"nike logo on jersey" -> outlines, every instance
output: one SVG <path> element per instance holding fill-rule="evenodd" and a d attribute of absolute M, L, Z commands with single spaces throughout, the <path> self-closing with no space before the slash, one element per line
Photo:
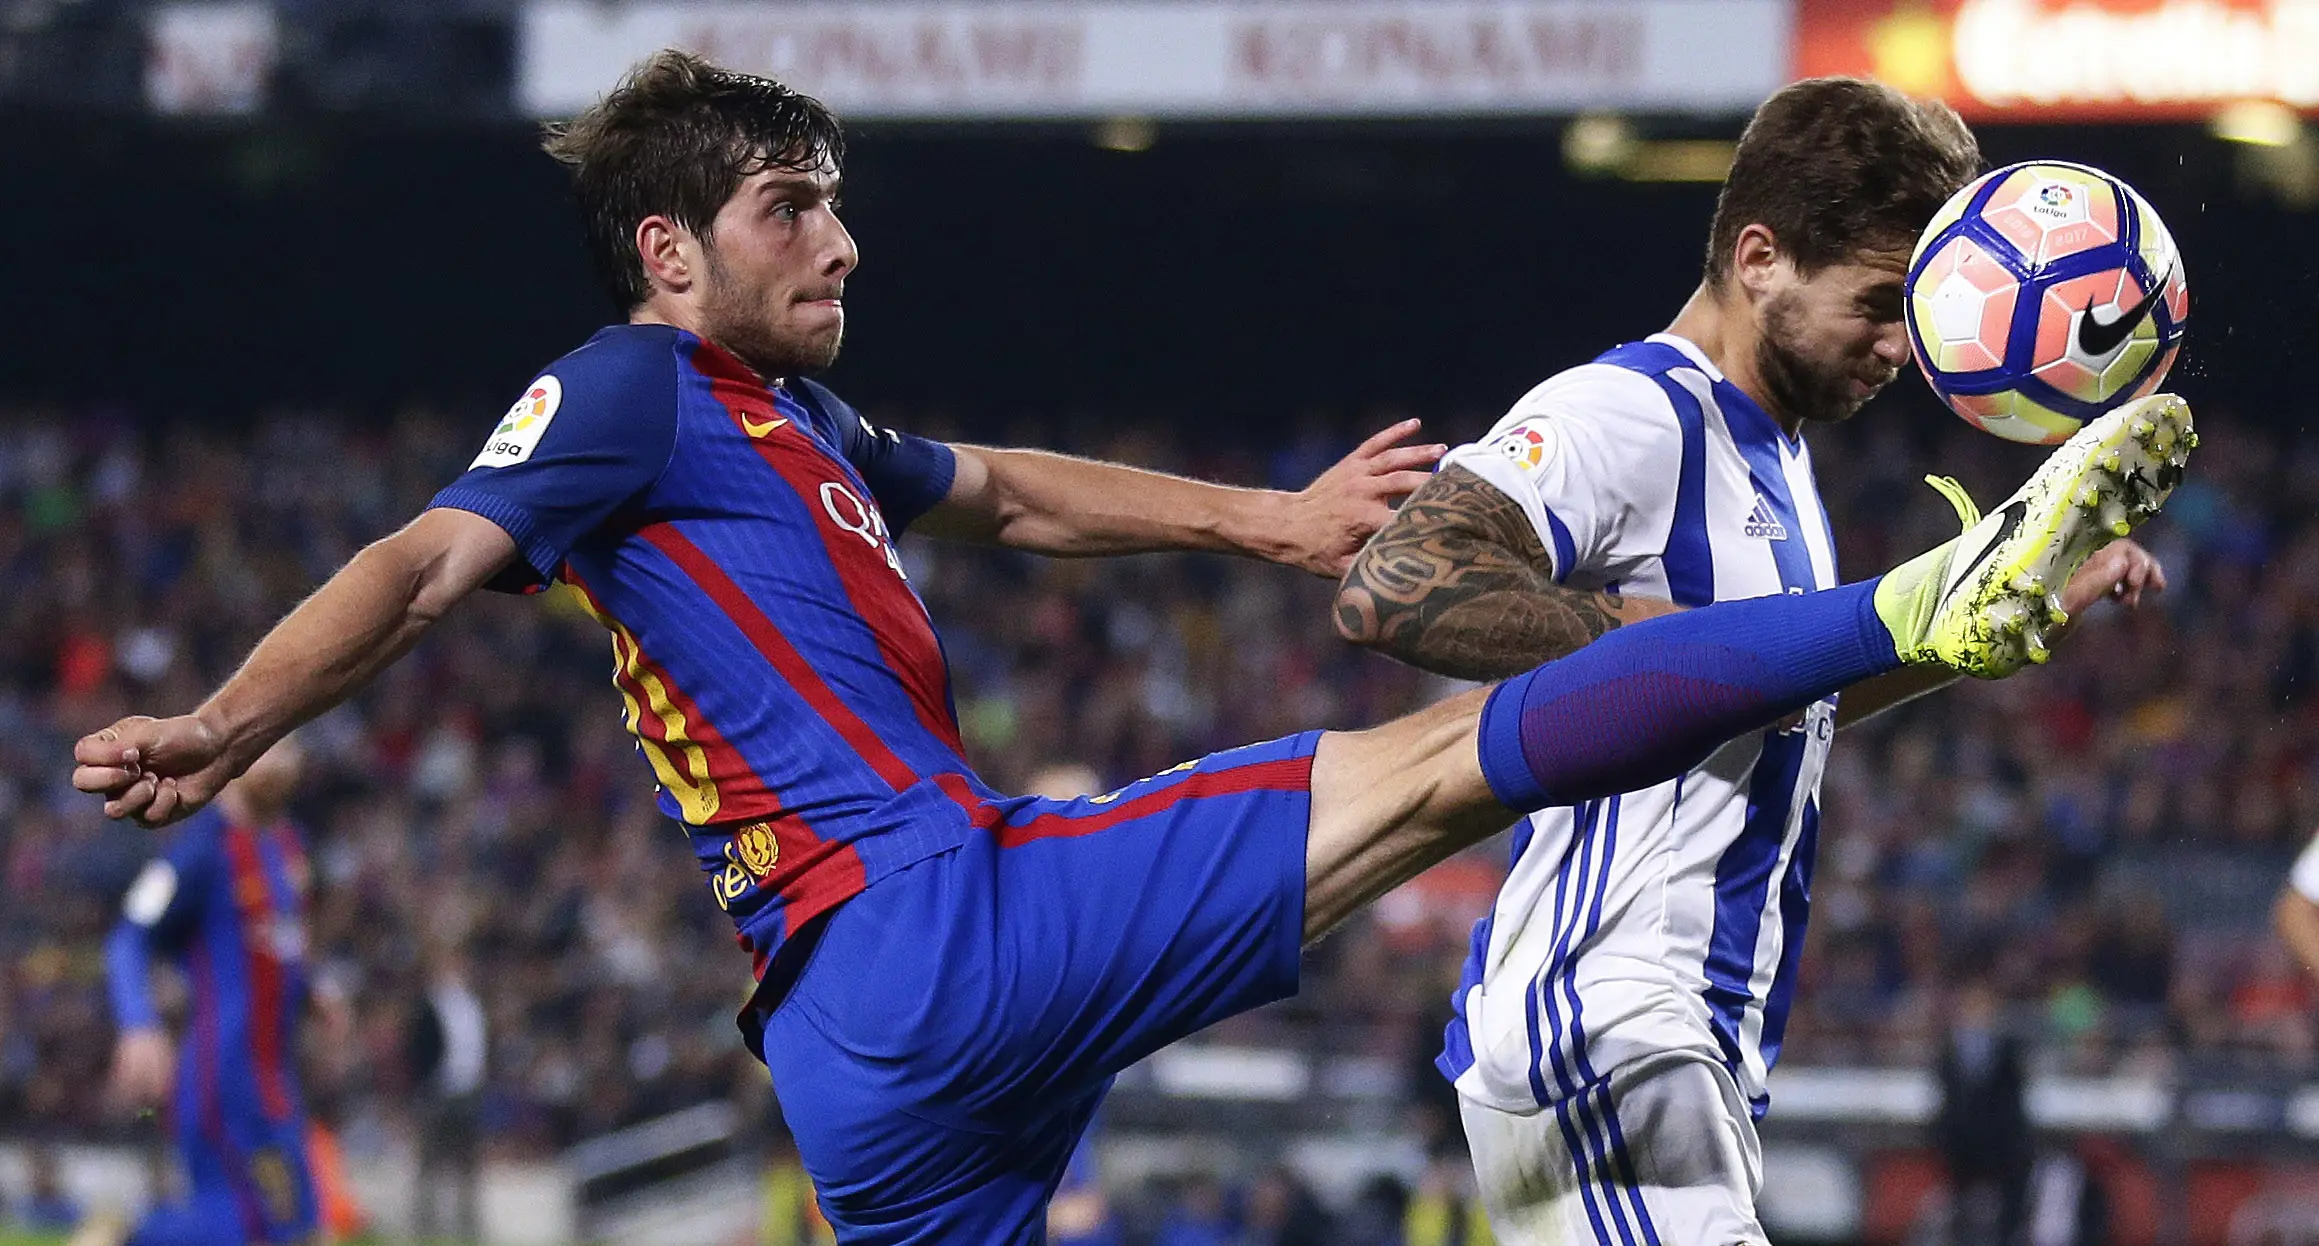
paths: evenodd
<path fill-rule="evenodd" d="M 741 423 L 745 431 L 751 438 L 761 438 L 787 424 L 788 420 L 783 417 L 776 417 L 768 421 L 759 422 L 745 415 L 741 415 Z"/>
<path fill-rule="evenodd" d="M 1758 492 L 1753 508 L 1743 526 L 1745 536 L 1775 541 L 1789 540 L 1789 532 L 1774 512 L 1766 499 Z"/>
<path fill-rule="evenodd" d="M 2134 306 L 2128 309 L 2114 322 L 2104 322 L 2098 318 L 2091 302 L 2078 323 L 2077 345 L 2085 355 L 2097 358 L 2108 355 L 2124 343 L 2139 323 L 2149 315 L 2172 279 L 2171 267 Z"/>

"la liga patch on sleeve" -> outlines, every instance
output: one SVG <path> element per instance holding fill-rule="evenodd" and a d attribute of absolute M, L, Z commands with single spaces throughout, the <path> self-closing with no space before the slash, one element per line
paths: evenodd
<path fill-rule="evenodd" d="M 562 393 L 559 380 L 552 374 L 539 377 L 512 406 L 492 433 L 482 451 L 470 465 L 470 469 L 507 466 L 525 461 L 532 454 L 560 406 Z"/>
<path fill-rule="evenodd" d="M 148 862 L 126 894 L 122 910 L 128 920 L 140 926 L 151 927 L 161 920 L 177 892 L 178 878 L 175 868 L 167 860 L 157 859 Z"/>
<path fill-rule="evenodd" d="M 1527 419 L 1515 425 L 1489 443 L 1491 448 L 1496 450 L 1525 471 L 1535 471 L 1545 459 L 1546 439 L 1543 419 Z"/>

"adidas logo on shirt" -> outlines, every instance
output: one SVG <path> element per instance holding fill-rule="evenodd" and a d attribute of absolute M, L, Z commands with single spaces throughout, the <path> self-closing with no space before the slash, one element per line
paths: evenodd
<path fill-rule="evenodd" d="M 1789 540 L 1789 532 L 1773 512 L 1766 499 L 1758 492 L 1753 507 L 1744 525 L 1743 531 L 1749 538 L 1760 538 L 1775 541 Z"/>

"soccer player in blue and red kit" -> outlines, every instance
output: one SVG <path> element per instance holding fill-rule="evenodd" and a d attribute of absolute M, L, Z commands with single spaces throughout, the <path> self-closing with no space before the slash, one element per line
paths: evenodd
<path fill-rule="evenodd" d="M 1043 1209 L 1114 1073 L 1209 1022 L 1294 993 L 1301 945 L 1426 866 L 1509 825 L 1517 812 L 1608 795 L 1680 773 L 1721 743 L 1867 676 L 1927 662 L 1995 677 L 2019 666 L 2059 623 L 2044 591 L 2106 539 L 2081 496 L 2138 521 L 2180 473 L 2128 477 L 2073 441 L 2016 505 L 1880 579 L 1816 594 L 1723 605 L 1625 627 L 1562 661 L 1367 732 L 1311 732 L 1205 757 L 1105 795 L 1068 800 L 1004 796 L 982 783 L 962 753 L 944 654 L 892 544 L 903 528 L 1065 557 L 1185 548 L 1250 554 L 1335 576 L 1437 453 L 1388 429 L 1298 495 L 1236 490 L 1043 453 L 945 445 L 875 427 L 805 375 L 836 358 L 856 246 L 836 215 L 841 135 L 825 109 L 779 85 L 659 53 L 547 145 L 570 169 L 596 259 L 629 316 L 537 376 L 464 473 L 406 528 L 366 549 L 276 627 L 235 675 L 192 715 L 126 719 L 77 742 L 74 781 L 114 815 L 157 826 L 199 806 L 277 736 L 351 694 L 472 590 L 568 584 L 609 629 L 627 719 L 759 978 L 740 1025 L 764 1061 L 829 1221 L 845 1243 L 1029 1243 L 1044 1237 Z"/>
<path fill-rule="evenodd" d="M 158 1104 L 174 1089 L 173 1122 L 190 1187 L 184 1203 L 156 1208 L 133 1232 L 103 1215 L 91 1217 L 75 1242 L 127 1241 L 134 1246 L 235 1246 L 308 1241 L 317 1229 L 317 1204 L 305 1154 L 306 1138 L 296 1065 L 296 1020 L 307 999 L 304 928 L 307 869 L 300 834 L 284 815 L 301 766 L 295 741 L 276 743 L 211 806 L 187 821 L 132 885 L 106 950 L 109 985 L 119 1035 L 115 1056 L 115 1083 L 124 1098 L 140 1106 Z M 157 958 L 172 960 L 186 976 L 188 1008 L 181 1053 L 174 1057 L 151 995 L 150 974 Z"/>

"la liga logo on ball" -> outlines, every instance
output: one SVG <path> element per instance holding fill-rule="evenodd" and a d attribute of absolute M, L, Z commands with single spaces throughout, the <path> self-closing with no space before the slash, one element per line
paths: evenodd
<path fill-rule="evenodd" d="M 1967 422 L 2011 441 L 2059 443 L 2087 421 L 2158 388 L 2178 352 L 2187 321 L 2189 292 L 2173 237 L 2148 201 L 2121 180 L 2086 165 L 2041 160 L 1996 169 L 1959 191 L 1935 216 L 1915 247 L 1906 281 L 1905 312 L 1914 357 L 1937 394 Z"/>

